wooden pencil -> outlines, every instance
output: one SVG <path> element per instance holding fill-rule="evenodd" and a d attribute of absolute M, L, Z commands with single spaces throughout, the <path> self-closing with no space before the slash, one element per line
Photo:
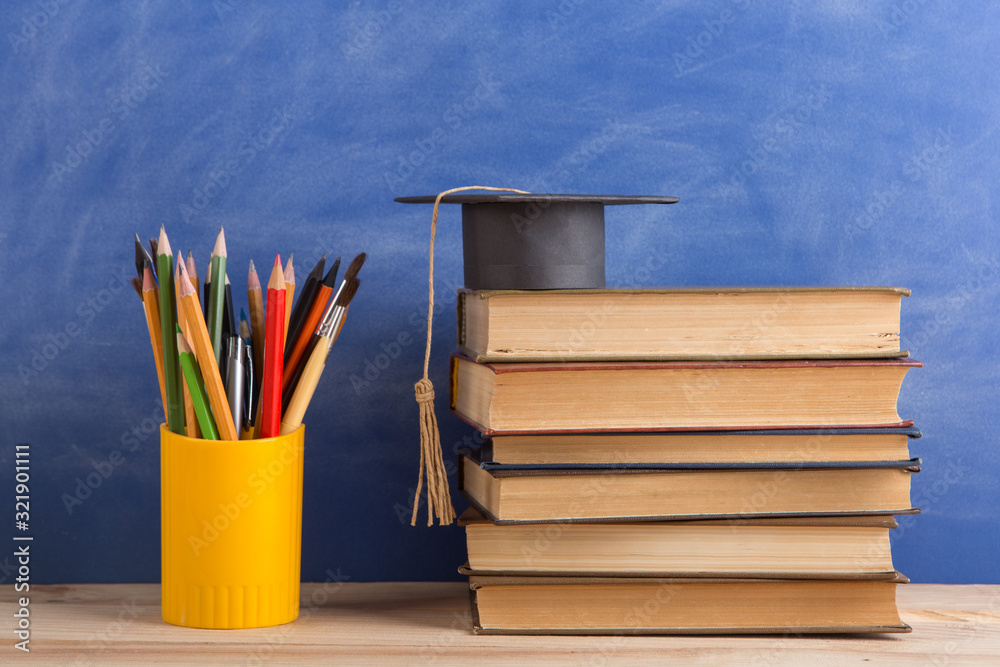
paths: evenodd
<path fill-rule="evenodd" d="M 186 381 L 186 385 L 192 397 L 193 412 L 203 438 L 210 440 L 218 440 L 219 436 L 209 407 L 202 376 L 196 359 L 179 326 L 176 335 L 180 364 Z"/>
<path fill-rule="evenodd" d="M 225 300 L 225 279 L 227 259 L 227 255 L 224 232 L 221 226 L 211 256 L 210 267 L 211 287 L 209 291 L 209 300 L 206 315 L 206 324 L 215 354 L 217 366 L 223 368 L 223 327 Z"/>
<path fill-rule="evenodd" d="M 154 354 L 154 358 L 165 418 L 167 418 L 167 405 L 164 378 L 162 335 L 160 320 L 157 285 L 149 262 L 144 262 L 141 293 L 149 333 Z"/>
<path fill-rule="evenodd" d="M 285 317 L 284 330 L 287 336 L 295 291 L 295 275 L 293 263 L 293 257 L 294 253 L 291 253 L 284 269 L 283 276 L 286 291 L 285 300 Z"/>
<path fill-rule="evenodd" d="M 200 430 L 189 385 L 187 382 L 182 382 L 182 390 L 184 406 L 185 424 L 185 433 L 188 437 L 195 438 L 200 437 Z M 181 271 L 181 267 L 185 265 L 183 260 L 178 260 L 175 267 L 174 282 L 175 295 L 180 293 L 180 281 L 186 279 L 182 277 Z M 183 309 L 178 309 L 177 313 L 178 325 L 178 330 L 185 332 L 189 331 L 186 322 L 186 317 Z M 183 373 L 183 363 L 181 363 L 181 369 Z M 180 354 L 178 350 L 178 357 L 180 362 Z M 186 380 L 186 373 L 184 377 Z"/>
<path fill-rule="evenodd" d="M 182 275 L 185 279 L 180 281 L 181 292 L 178 301 L 179 307 L 184 309 L 187 323 L 190 327 L 191 337 L 189 341 L 199 365 L 216 426 L 217 426 L 221 440 L 238 440 L 228 401 L 205 322 L 201 317 L 196 296 L 187 274 L 186 267 L 182 267 Z"/>
<path fill-rule="evenodd" d="M 263 370 L 263 364 L 265 344 L 266 320 L 261 284 L 253 260 L 250 260 L 248 280 L 248 299 L 250 314 L 250 326 L 253 343 L 254 369 L 257 379 L 254 385 L 253 405 L 259 406 L 260 392 L 260 375 Z M 258 425 L 256 409 L 253 414 L 253 424 Z"/>
<path fill-rule="evenodd" d="M 176 347 L 175 329 L 177 325 L 177 313 L 174 295 L 173 266 L 173 256 L 164 227 L 162 225 L 157 245 L 157 272 L 161 279 L 158 291 L 159 298 L 164 368 L 164 378 L 168 429 L 175 433 L 184 434 L 184 410 L 181 374 Z"/>
<path fill-rule="evenodd" d="M 260 438 L 276 437 L 280 432 L 282 368 L 283 358 L 282 342 L 284 338 L 285 293 L 284 279 L 279 255 L 276 259 L 268 284 L 266 305 L 267 309 L 264 365 L 262 377 L 260 432 Z"/>
<path fill-rule="evenodd" d="M 186 259 L 186 265 L 187 271 L 190 277 L 190 280 L 195 290 L 196 295 L 200 294 L 200 279 L 197 270 L 192 251 L 189 250 Z"/>

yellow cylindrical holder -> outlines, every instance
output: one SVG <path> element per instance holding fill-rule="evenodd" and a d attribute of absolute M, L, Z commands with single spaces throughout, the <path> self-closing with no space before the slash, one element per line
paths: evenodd
<path fill-rule="evenodd" d="M 251 628 L 278 625 L 297 619 L 299 611 L 301 548 L 301 521 L 304 427 L 284 436 L 257 440 L 215 441 L 190 438 L 170 432 L 165 425 L 161 427 L 161 491 L 162 617 L 168 623 L 188 627 L 220 629 Z"/>

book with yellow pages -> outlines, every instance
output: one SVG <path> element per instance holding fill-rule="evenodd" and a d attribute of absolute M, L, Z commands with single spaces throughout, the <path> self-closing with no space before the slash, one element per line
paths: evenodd
<path fill-rule="evenodd" d="M 474 631 L 478 634 L 737 634 L 806 633 L 909 633 L 912 629 L 900 619 L 896 603 L 896 587 L 909 581 L 899 572 L 887 574 L 884 579 L 832 578 L 828 579 L 633 577 L 534 576 L 518 574 L 502 576 L 486 575 L 461 567 L 460 572 L 469 575 Z"/>
<path fill-rule="evenodd" d="M 811 578 L 829 576 L 879 577 L 894 571 L 890 550 L 889 531 L 898 526 L 893 516 L 809 517 L 610 523 L 495 524 L 471 506 L 458 520 L 466 531 L 469 567 L 484 574 L 510 573 L 603 576 L 705 576 Z"/>
<path fill-rule="evenodd" d="M 473 451 L 459 451 L 459 489 L 479 509 L 495 522 L 561 522 L 605 520 L 689 519 L 778 516 L 896 514 L 914 513 L 910 499 L 911 474 L 920 470 L 920 460 L 872 462 L 819 462 L 759 464 L 650 464 L 644 467 L 557 469 L 529 469 L 513 466 L 482 466 Z"/>
<path fill-rule="evenodd" d="M 554 433 L 492 436 L 481 445 L 482 462 L 512 465 L 555 465 L 572 467 L 580 464 L 616 466 L 654 462 L 692 463 L 733 462 L 756 463 L 765 462 L 836 461 L 889 461 L 910 459 L 909 440 L 921 438 L 921 432 L 912 426 L 907 428 L 754 430 L 746 431 L 675 431 L 660 433 Z"/>
<path fill-rule="evenodd" d="M 450 380 L 452 412 L 487 435 L 554 432 L 783 429 L 816 428 L 909 427 L 913 421 L 902 421 L 895 408 L 905 372 L 923 364 L 907 359 L 832 360 L 709 361 L 526 363 L 480 363 L 463 356 L 452 356 Z"/>
<path fill-rule="evenodd" d="M 906 356 L 900 349 L 900 305 L 909 290 L 896 287 L 801 287 L 715 288 L 516 290 L 458 290 L 458 343 L 461 350 L 476 361 L 590 361 L 697 359 L 856 358 Z"/>

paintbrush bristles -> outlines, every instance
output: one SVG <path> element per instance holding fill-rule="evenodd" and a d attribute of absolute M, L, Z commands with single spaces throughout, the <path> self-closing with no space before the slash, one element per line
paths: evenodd
<path fill-rule="evenodd" d="M 353 259 L 349 265 L 345 273 L 344 278 L 345 282 L 349 282 L 356 277 L 365 261 L 366 257 L 366 253 L 362 252 Z"/>
<path fill-rule="evenodd" d="M 357 292 L 360 283 L 359 279 L 355 278 L 346 284 L 337 301 L 337 305 L 341 307 L 346 308 L 354 297 Z"/>

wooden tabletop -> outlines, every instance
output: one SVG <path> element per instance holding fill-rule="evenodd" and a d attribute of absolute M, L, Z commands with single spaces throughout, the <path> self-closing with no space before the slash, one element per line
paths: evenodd
<path fill-rule="evenodd" d="M 797 638 L 747 636 L 727 637 L 647 637 L 479 636 L 472 634 L 467 585 L 460 583 L 303 583 L 301 618 L 288 625 L 258 630 L 199 630 L 171 626 L 160 620 L 160 586 L 149 584 L 30 586 L 30 655 L 16 649 L 13 622 L 19 595 L 8 585 L 0 593 L 1 641 L 0 664 L 121 665 L 193 665 L 438 664 L 661 665 L 672 661 L 680 664 L 809 665 L 1000 665 L 1000 586 L 905 585 L 897 590 L 902 619 L 913 627 L 913 634 L 864 636 L 821 636 Z"/>

